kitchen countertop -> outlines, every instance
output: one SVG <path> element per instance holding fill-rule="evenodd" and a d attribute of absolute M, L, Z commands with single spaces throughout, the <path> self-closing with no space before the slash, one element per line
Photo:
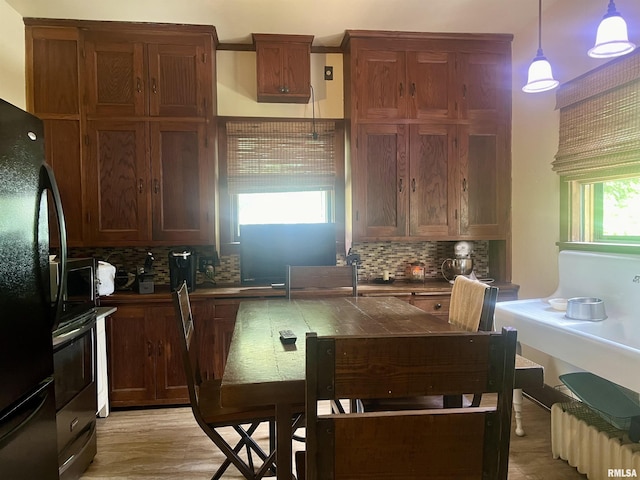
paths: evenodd
<path fill-rule="evenodd" d="M 432 295 L 445 295 L 450 294 L 452 285 L 443 280 L 430 280 L 423 283 L 418 283 L 399 281 L 389 284 L 358 283 L 358 295 L 392 296 L 411 295 L 427 296 Z M 286 293 L 284 288 L 275 288 L 264 286 L 220 285 L 215 287 L 205 286 L 197 286 L 194 292 L 190 292 L 190 298 L 194 301 L 204 298 L 220 299 L 227 298 L 263 298 L 284 297 Z M 99 298 L 102 305 L 109 305 L 113 303 L 138 303 L 162 301 L 171 299 L 169 285 L 156 285 L 152 294 L 140 294 L 136 291 L 117 291 L 109 296 Z M 503 282 L 496 282 L 491 285 L 496 286 L 501 290 L 517 293 L 519 285 Z M 327 293 L 326 289 L 316 290 L 310 289 L 304 292 L 305 296 L 323 295 Z M 350 287 L 344 290 L 350 292 Z"/>

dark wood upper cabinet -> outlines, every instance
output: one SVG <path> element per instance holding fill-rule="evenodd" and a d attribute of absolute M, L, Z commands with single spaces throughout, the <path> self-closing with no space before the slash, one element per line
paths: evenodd
<path fill-rule="evenodd" d="M 253 38 L 256 51 L 257 85 L 257 102 L 284 103 L 308 103 L 311 94 L 310 73 L 310 55 L 313 36 L 301 35 L 257 34 L 253 33 Z"/>
<path fill-rule="evenodd" d="M 26 25 L 26 40 L 27 60 L 34 68 L 27 68 L 27 103 L 29 111 L 37 115 L 43 114 L 76 115 L 80 114 L 80 85 L 78 68 L 79 34 L 76 28 L 46 28 Z"/>
<path fill-rule="evenodd" d="M 147 154 L 148 147 L 145 121 L 116 121 L 102 120 L 88 122 L 87 131 L 89 146 L 87 160 L 87 183 L 88 205 L 91 215 L 89 219 L 90 245 L 130 245 L 150 240 L 150 227 L 151 209 L 149 192 L 151 187 L 149 165 Z"/>
<path fill-rule="evenodd" d="M 215 71 L 216 30 L 211 26 L 39 19 L 26 18 L 27 108 L 45 121 L 47 161 L 53 166 L 61 192 L 70 246 L 111 246 L 201 244 L 215 244 L 214 211 L 215 185 L 213 175 L 215 160 L 214 144 L 216 104 Z"/>
<path fill-rule="evenodd" d="M 356 30 L 347 32 L 344 42 L 345 116 L 350 119 L 349 129 L 352 188 L 352 231 L 354 241 L 403 240 L 437 240 L 479 239 L 509 242 L 511 165 L 510 157 L 511 85 L 511 35 L 497 35 L 406 33 Z"/>
<path fill-rule="evenodd" d="M 163 43 L 152 43 L 117 37 L 110 33 L 86 34 L 85 43 L 85 62 L 87 85 L 87 113 L 92 115 L 201 117 L 205 116 L 212 104 L 211 92 L 205 87 L 210 84 L 210 75 L 206 71 L 211 69 L 212 55 L 211 49 L 207 47 L 206 37 L 195 37 L 188 43 L 180 43 L 174 38 L 154 39 Z"/>

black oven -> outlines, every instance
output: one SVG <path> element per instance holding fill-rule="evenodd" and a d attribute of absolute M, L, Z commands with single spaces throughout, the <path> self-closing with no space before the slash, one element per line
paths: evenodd
<path fill-rule="evenodd" d="M 96 262 L 92 259 L 71 259 L 67 273 L 66 289 L 63 293 L 63 312 L 53 333 L 54 380 L 58 445 L 59 474 L 61 480 L 74 480 L 80 477 L 93 459 L 96 453 L 96 414 L 97 410 L 96 357 Z"/>

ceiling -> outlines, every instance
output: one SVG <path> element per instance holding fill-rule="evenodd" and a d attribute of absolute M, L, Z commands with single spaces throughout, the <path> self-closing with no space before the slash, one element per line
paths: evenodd
<path fill-rule="evenodd" d="M 24 17 L 67 18 L 75 19 L 181 23 L 215 25 L 220 43 L 251 43 L 251 33 L 314 34 L 313 46 L 338 46 L 346 29 L 365 29 L 432 32 L 515 33 L 528 26 L 535 25 L 538 14 L 538 2 L 533 0 L 159 0 L 4 0 Z M 559 0 L 544 0 L 544 9 L 548 8 Z"/>

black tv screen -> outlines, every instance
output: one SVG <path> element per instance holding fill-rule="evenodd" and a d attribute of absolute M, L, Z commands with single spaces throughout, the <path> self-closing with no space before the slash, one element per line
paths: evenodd
<path fill-rule="evenodd" d="M 285 283 L 286 265 L 328 266 L 336 264 L 336 236 L 335 223 L 315 223 L 313 224 L 256 224 L 240 226 L 240 259 L 241 281 L 242 285 L 267 285 Z"/>

